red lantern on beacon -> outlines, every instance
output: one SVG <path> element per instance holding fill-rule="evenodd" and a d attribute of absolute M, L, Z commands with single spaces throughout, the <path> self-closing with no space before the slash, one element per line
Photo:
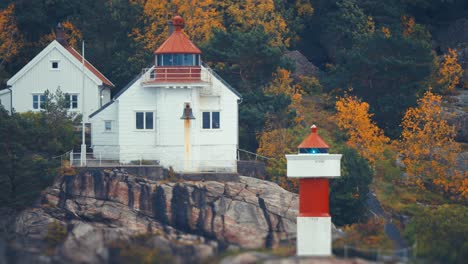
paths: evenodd
<path fill-rule="evenodd" d="M 287 163 L 287 177 L 299 179 L 299 214 L 297 218 L 297 256 L 330 256 L 332 247 L 331 232 L 331 217 L 329 213 L 329 178 L 341 177 L 340 170 L 341 154 L 330 154 L 328 144 L 321 138 L 317 132 L 317 128 L 314 124 L 311 128 L 311 133 L 302 142 L 298 147 L 298 154 L 294 154 L 286 155 Z"/>

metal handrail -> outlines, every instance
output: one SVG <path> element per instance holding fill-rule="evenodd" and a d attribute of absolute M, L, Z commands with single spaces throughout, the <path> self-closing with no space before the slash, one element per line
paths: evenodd
<path fill-rule="evenodd" d="M 144 82 L 156 81 L 159 80 L 163 81 L 182 80 L 202 80 L 202 73 L 203 69 L 201 67 L 193 66 L 172 66 L 170 67 L 158 67 L 146 68 L 142 69 L 144 77 Z M 179 72 L 175 72 L 174 70 L 180 70 Z"/>
<path fill-rule="evenodd" d="M 272 158 L 268 158 L 270 157 L 263 156 L 259 154 L 255 153 L 242 149 L 238 148 L 237 151 L 238 149 L 238 158 L 239 156 L 239 152 L 242 152 L 253 155 L 255 156 L 255 160 L 257 160 L 258 157 L 268 160 L 275 160 Z M 238 159 L 239 161 L 239 158 Z"/>

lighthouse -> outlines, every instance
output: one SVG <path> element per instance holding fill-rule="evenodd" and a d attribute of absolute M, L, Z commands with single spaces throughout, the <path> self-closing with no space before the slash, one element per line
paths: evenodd
<path fill-rule="evenodd" d="M 314 124 L 309 134 L 298 147 L 298 153 L 294 154 L 286 155 L 287 163 L 287 177 L 299 179 L 299 214 L 297 218 L 297 256 L 330 256 L 332 247 L 331 232 L 331 217 L 329 213 L 329 178 L 341 177 L 340 170 L 341 154 L 330 154 L 328 144 L 318 135 L 317 128 Z"/>

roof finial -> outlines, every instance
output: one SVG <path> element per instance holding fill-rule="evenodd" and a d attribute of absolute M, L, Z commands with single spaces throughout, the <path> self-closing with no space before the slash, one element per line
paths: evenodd
<path fill-rule="evenodd" d="M 311 127 L 311 133 L 317 133 L 317 127 L 314 123 Z"/>
<path fill-rule="evenodd" d="M 59 22 L 56 27 L 56 39 L 59 43 L 65 47 L 67 47 L 69 46 L 65 36 L 65 31 L 61 23 Z"/>
<path fill-rule="evenodd" d="M 182 17 L 178 15 L 176 15 L 173 19 L 173 24 L 175 28 L 175 31 L 181 31 L 181 30 L 184 26 L 184 21 Z"/>

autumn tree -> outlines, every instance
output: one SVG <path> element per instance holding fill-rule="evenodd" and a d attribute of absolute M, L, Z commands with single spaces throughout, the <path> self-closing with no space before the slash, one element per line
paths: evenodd
<path fill-rule="evenodd" d="M 293 125 L 301 125 L 304 120 L 304 113 L 305 109 L 302 103 L 303 88 L 298 84 L 293 84 L 293 80 L 291 76 L 291 72 L 285 69 L 278 68 L 271 83 L 266 87 L 265 92 L 267 95 L 280 96 L 284 96 L 289 99 L 291 103 L 286 110 L 288 114 L 286 115 L 293 117 Z M 275 123 L 279 125 L 283 124 L 289 120 L 285 120 L 285 116 L 277 116 L 276 120 L 270 120 L 271 123 Z"/>
<path fill-rule="evenodd" d="M 142 28 L 135 27 L 132 33 L 135 40 L 144 44 L 145 50 L 154 51 L 167 37 L 168 27 L 168 23 L 174 15 L 181 15 L 185 21 L 185 25 L 184 30 L 195 43 L 202 43 L 206 41 L 211 37 L 213 29 L 224 29 L 222 21 L 222 14 L 218 10 L 224 5 L 220 2 L 211 0 L 176 0 L 168 1 L 150 0 L 148 1 L 134 1 L 134 4 L 142 6 L 143 10 L 140 19 L 143 25 Z"/>
<path fill-rule="evenodd" d="M 436 91 L 445 94 L 453 94 L 457 85 L 458 85 L 463 74 L 462 68 L 457 60 L 457 55 L 456 51 L 452 49 L 448 49 L 447 53 L 443 57 L 442 61 L 438 62 L 437 73 L 436 71 L 435 82 Z"/>
<path fill-rule="evenodd" d="M 4 65 L 4 63 L 10 61 L 19 51 L 24 44 L 23 38 L 17 26 L 14 15 L 15 15 L 15 8 L 14 4 L 9 4 L 5 9 L 0 11 L 0 67 Z"/>
<path fill-rule="evenodd" d="M 65 38 L 70 46 L 76 49 L 80 49 L 81 45 L 81 42 L 83 38 L 82 33 L 72 22 L 68 21 L 62 21 L 64 22 L 60 22 L 64 30 L 65 34 Z M 41 38 L 39 41 L 39 45 L 44 47 L 46 46 L 52 41 L 56 39 L 56 35 L 55 28 L 54 28 L 51 33 L 43 36 Z"/>
<path fill-rule="evenodd" d="M 259 136 L 259 147 L 256 152 L 271 159 L 266 161 L 267 173 L 270 180 L 276 182 L 282 187 L 290 191 L 297 193 L 299 189 L 298 180 L 290 179 L 286 178 L 286 161 L 285 154 L 290 153 L 297 153 L 297 147 L 302 139 L 301 135 L 305 135 L 303 130 L 296 128 L 278 128 L 271 130 L 266 129 Z"/>
<path fill-rule="evenodd" d="M 290 42 L 289 33 L 288 35 L 289 30 L 286 22 L 282 16 L 280 10 L 278 10 L 274 0 L 236 0 L 231 3 L 227 9 L 226 13 L 230 21 L 230 25 L 240 31 L 247 32 L 259 26 L 263 27 L 264 31 L 271 36 L 268 43 L 269 44 L 276 47 L 289 46 Z M 305 8 L 304 12 L 308 12 Z"/>
<path fill-rule="evenodd" d="M 369 113 L 369 103 L 363 102 L 355 96 L 346 95 L 348 96 L 339 98 L 335 106 L 337 112 L 334 117 L 338 125 L 338 127 L 346 132 L 348 138 L 346 143 L 357 150 L 359 154 L 368 160 L 371 164 L 375 164 L 379 160 L 383 158 L 383 154 L 389 140 L 383 133 L 383 131 L 371 120 L 373 114 Z"/>
<path fill-rule="evenodd" d="M 429 90 L 418 101 L 417 107 L 409 108 L 406 112 L 402 121 L 402 135 L 399 144 L 399 151 L 407 173 L 409 182 L 418 184 L 422 189 L 429 184 L 435 184 L 441 187 L 444 192 L 453 194 L 462 198 L 468 198 L 468 182 L 467 173 L 457 171 L 455 167 L 457 155 L 460 151 L 460 144 L 455 141 L 456 131 L 455 126 L 449 124 L 444 118 L 442 111 L 442 97 L 433 93 Z"/>

